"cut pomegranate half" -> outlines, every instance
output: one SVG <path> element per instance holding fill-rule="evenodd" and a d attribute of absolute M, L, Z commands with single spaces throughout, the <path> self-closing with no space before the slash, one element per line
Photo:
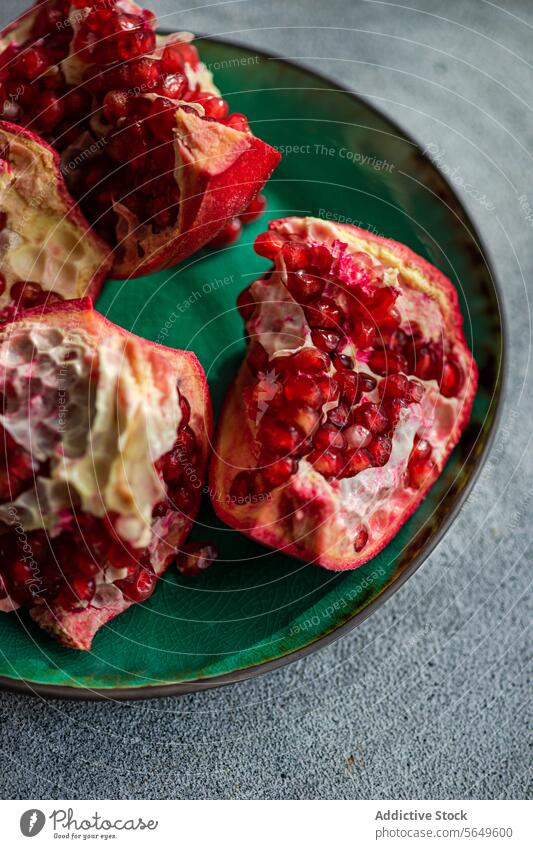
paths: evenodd
<path fill-rule="evenodd" d="M 237 299 L 248 337 L 248 354 L 223 409 L 210 471 L 213 506 L 223 521 L 265 544 L 333 570 L 354 569 L 380 551 L 402 526 L 436 480 L 468 420 L 477 384 L 477 368 L 465 342 L 455 287 L 439 271 L 403 245 L 350 226 L 337 225 L 312 218 L 272 221 L 269 231 L 256 239 L 256 252 L 274 261 L 273 269 L 251 285 Z"/>
<path fill-rule="evenodd" d="M 240 213 L 253 217 L 261 207 L 252 203 L 279 161 L 279 153 L 252 135 L 245 115 L 230 113 L 188 32 L 158 37 L 155 14 L 128 0 L 49 0 L 34 7 L 0 34 L 0 101 L 5 119 L 37 131 L 61 153 L 67 185 L 97 232 L 114 251 L 113 276 L 123 278 L 139 276 L 174 264 L 208 243 Z"/>
<path fill-rule="evenodd" d="M 111 267 L 112 259 L 109 249 L 90 227 L 69 194 L 60 170 L 60 162 L 56 153 L 41 139 L 19 127 L 0 121 L 0 316 L 10 315 L 11 306 L 27 308 L 56 300 L 78 298 L 87 295 L 95 297 Z"/>
<path fill-rule="evenodd" d="M 0 611 L 7 612 L 21 606 L 29 608 L 33 619 L 67 646 L 88 650 L 98 629 L 132 604 L 149 598 L 158 579 L 189 534 L 200 501 L 212 424 L 210 401 L 204 374 L 194 354 L 166 348 L 134 336 L 110 323 L 93 309 L 89 298 L 19 312 L 15 320 L 0 328 L 0 367 L 2 455 L 0 461 Z"/>

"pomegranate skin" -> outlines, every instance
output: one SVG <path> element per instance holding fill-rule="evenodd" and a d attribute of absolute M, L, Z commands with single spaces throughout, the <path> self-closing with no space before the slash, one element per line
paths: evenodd
<path fill-rule="evenodd" d="M 98 356 L 88 373 L 89 386 L 97 384 L 100 414 L 105 413 L 106 398 L 132 398 L 131 405 L 118 408 L 117 418 L 122 420 L 118 453 L 111 454 L 107 467 L 96 461 L 100 440 L 93 415 L 87 437 L 90 443 L 89 454 L 69 453 L 54 480 L 66 480 L 76 512 L 68 510 L 43 543 L 33 538 L 44 531 L 26 530 L 33 556 L 39 561 L 38 591 L 32 599 L 22 599 L 32 618 L 63 645 L 80 650 L 90 650 L 94 636 L 101 627 L 132 605 L 130 586 L 143 568 L 155 583 L 187 539 L 199 505 L 212 430 L 212 409 L 205 375 L 194 354 L 165 347 L 139 338 L 110 322 L 94 310 L 90 298 L 20 310 L 15 319 L 0 330 L 1 341 L 12 340 L 30 328 L 34 339 L 43 337 L 56 346 L 62 338 L 68 347 L 66 362 L 81 348 L 84 358 Z M 185 431 L 193 451 L 185 455 L 191 487 L 196 494 L 185 511 L 177 506 L 172 468 L 175 449 Z M 150 453 L 138 456 L 139 441 L 129 442 L 139 431 L 126 430 L 129 421 L 139 422 L 136 405 L 144 387 L 152 387 L 160 401 L 160 410 L 150 409 L 147 431 L 156 441 L 149 440 Z M 150 520 L 136 525 L 139 544 L 131 542 L 131 520 L 144 491 L 160 479 L 168 502 L 148 506 Z M 91 500 L 91 468 L 98 468 L 98 498 Z M 64 574 L 69 575 L 80 601 L 69 599 L 69 581 L 57 592 Z M 121 392 L 100 390 L 106 385 L 102 378 L 109 371 Z M 0 600 L 0 611 L 8 612 L 18 605 L 9 597 Z M 152 460 L 151 449 L 161 445 L 160 425 L 168 440 Z M 117 513 L 117 500 L 126 505 L 125 524 L 120 524 L 122 513 Z M 45 464 L 35 471 L 35 477 L 51 475 Z M 89 475 L 76 463 L 88 456 Z M 172 400 L 169 391 L 178 382 L 179 399 Z M 46 551 L 51 543 L 57 560 L 46 559 Z M 11 435 L 4 437 L 8 452 L 14 450 Z M 169 440 L 174 439 L 179 435 L 172 449 L 161 455 Z M 72 414 L 63 414 L 67 435 Z M 10 502 L 5 500 L 0 509 L 9 516 Z M 76 495 L 78 479 L 84 481 L 80 492 L 83 496 Z M 55 408 L 52 404 L 48 420 L 55 421 Z M 142 476 L 135 486 L 136 469 L 142 469 Z M 9 587 L 9 564 L 1 563 L 0 570 L 7 569 Z M 40 362 L 38 348 L 33 357 L 36 365 Z M 83 529 L 79 541 L 76 532 L 78 525 Z M 34 480 L 23 496 L 31 494 Z M 120 469 L 129 471 L 122 481 Z M 100 507 L 100 498 L 104 499 L 105 512 Z M 57 453 L 48 451 L 52 462 Z M 59 392 L 69 392 L 68 385 Z"/>
<path fill-rule="evenodd" d="M 261 543 L 308 562 L 339 571 L 357 568 L 380 552 L 414 512 L 443 469 L 470 416 L 477 385 L 477 367 L 465 343 L 457 294 L 451 282 L 437 269 L 402 244 L 348 225 L 335 225 L 320 220 L 291 218 L 271 222 L 269 231 L 277 248 L 275 274 L 251 284 L 245 327 L 256 346 L 262 342 L 277 352 L 261 370 L 269 376 L 269 383 L 260 384 L 261 374 L 251 372 L 245 360 L 225 401 L 219 423 L 210 468 L 210 490 L 215 511 L 223 521 Z M 284 393 L 260 390 L 285 381 L 284 356 L 302 345 L 313 345 L 313 330 L 305 318 L 305 304 L 297 306 L 287 292 L 282 247 L 284 240 L 310 246 L 327 246 L 336 260 L 324 277 L 345 310 L 344 325 L 335 329 L 339 336 L 346 334 L 349 354 L 359 375 L 365 374 L 366 391 L 354 399 L 348 423 L 325 411 L 322 415 L 338 427 L 337 449 L 323 448 L 321 457 L 305 443 L 291 455 L 298 461 L 297 471 L 282 486 L 267 488 L 263 497 L 243 492 L 243 481 L 261 481 L 261 469 L 272 462 L 257 439 L 255 398 L 264 398 L 261 426 L 264 430 L 270 402 L 277 418 L 283 420 L 284 408 L 277 399 Z M 392 364 L 388 376 L 370 372 L 370 349 L 360 348 L 350 335 L 350 296 L 355 291 L 360 311 L 372 309 L 365 304 L 381 304 L 373 319 L 377 329 L 375 348 L 383 344 Z M 446 362 L 453 362 L 453 368 L 442 369 L 442 393 L 435 365 L 439 358 L 439 340 L 444 339 Z M 408 346 L 399 360 L 398 349 L 408 331 L 421 356 L 413 364 Z M 390 286 L 391 298 L 376 298 L 371 275 L 381 275 L 378 289 Z M 344 432 L 362 441 L 343 454 Z M 238 472 L 240 499 L 231 497 L 231 487 Z M 285 308 L 289 327 L 284 338 L 281 316 Z M 396 373 L 398 361 L 407 370 L 408 381 Z M 270 297 L 278 305 L 274 313 L 265 307 Z M 381 303 L 389 303 L 390 321 L 383 313 Z M 336 365 L 350 365 L 350 359 L 341 360 L 333 354 Z M 245 431 L 236 429 L 235 421 L 244 422 Z"/>

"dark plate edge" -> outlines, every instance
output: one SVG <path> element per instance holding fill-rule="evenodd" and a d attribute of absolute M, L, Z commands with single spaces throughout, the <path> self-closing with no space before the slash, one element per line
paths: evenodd
<path fill-rule="evenodd" d="M 455 505 L 431 540 L 400 576 L 382 591 L 379 596 L 345 622 L 309 644 L 272 660 L 207 679 L 179 683 L 122 688 L 97 689 L 49 684 L 34 684 L 30 681 L 0 676 L 0 690 L 49 699 L 60 698 L 78 701 L 133 701 L 183 695 L 212 689 L 240 682 L 283 667 L 330 645 L 356 628 L 402 587 L 438 545 L 454 521 L 484 466 L 495 438 L 502 415 L 504 391 L 507 387 L 509 366 L 507 356 L 508 323 L 502 296 L 502 288 L 495 274 L 489 252 L 470 216 L 448 179 L 423 151 L 418 142 L 393 119 L 366 98 L 343 87 L 337 80 L 277 54 L 230 39 L 213 38 L 206 35 L 198 35 L 195 39 L 216 41 L 268 59 L 273 59 L 286 65 L 310 73 L 332 88 L 345 93 L 384 120 L 422 156 L 439 175 L 458 204 L 467 230 L 479 249 L 491 277 L 499 303 L 501 330 L 501 353 L 496 391 L 490 404 L 494 406 L 494 414 L 483 451 L 476 461 L 467 483 L 461 492 Z M 171 30 L 160 29 L 161 34 L 169 34 Z"/>

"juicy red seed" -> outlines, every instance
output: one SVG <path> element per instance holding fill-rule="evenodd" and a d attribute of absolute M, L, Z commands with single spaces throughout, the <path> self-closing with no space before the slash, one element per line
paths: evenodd
<path fill-rule="evenodd" d="M 288 272 L 287 287 L 297 302 L 304 303 L 317 297 L 322 293 L 324 286 L 324 282 L 319 278 L 298 270 L 297 272 Z"/>
<path fill-rule="evenodd" d="M 18 281 L 11 286 L 10 293 L 12 299 L 21 307 L 27 308 L 41 304 L 46 298 L 46 294 L 38 283 L 29 281 Z"/>
<path fill-rule="evenodd" d="M 254 243 L 254 249 L 257 254 L 270 260 L 274 260 L 281 249 L 284 242 L 282 238 L 272 231 L 267 231 L 257 236 Z"/>
<path fill-rule="evenodd" d="M 284 406 L 282 412 L 284 420 L 298 426 L 306 436 L 310 436 L 316 428 L 319 422 L 319 413 L 314 409 L 306 405 L 300 405 L 295 403 L 291 403 Z"/>
<path fill-rule="evenodd" d="M 410 389 L 410 382 L 405 375 L 397 374 L 393 374 L 385 378 L 380 385 L 380 394 L 388 397 L 409 398 L 411 394 Z"/>
<path fill-rule="evenodd" d="M 341 371 L 335 373 L 335 378 L 338 383 L 340 390 L 340 396 L 342 401 L 349 406 L 352 406 L 360 397 L 361 393 L 359 377 L 356 373 L 349 371 Z"/>
<path fill-rule="evenodd" d="M 258 219 L 265 211 L 267 207 L 267 200 L 264 194 L 258 194 L 250 203 L 246 209 L 245 212 L 240 214 L 241 221 L 246 224 L 250 223 Z"/>
<path fill-rule="evenodd" d="M 398 328 L 401 323 L 401 315 L 397 308 L 393 307 L 384 317 L 375 319 L 378 326 L 380 334 L 389 334 Z"/>
<path fill-rule="evenodd" d="M 355 418 L 356 422 L 360 423 L 369 429 L 372 433 L 377 434 L 382 433 L 389 428 L 389 422 L 385 412 L 372 402 L 366 402 L 359 407 L 355 412 Z"/>
<path fill-rule="evenodd" d="M 377 466 L 384 466 L 389 460 L 392 449 L 392 444 L 391 439 L 385 436 L 376 436 L 368 446 L 367 449 L 373 461 L 373 464 Z"/>
<path fill-rule="evenodd" d="M 435 463 L 429 459 L 421 460 L 409 465 L 408 479 L 410 487 L 417 489 L 428 486 L 431 482 L 437 468 Z"/>
<path fill-rule="evenodd" d="M 336 427 L 341 428 L 345 427 L 348 423 L 350 418 L 350 411 L 348 407 L 341 403 L 335 408 L 329 411 L 328 416 L 328 421 Z"/>
<path fill-rule="evenodd" d="M 36 576 L 29 563 L 21 559 L 17 559 L 9 563 L 6 579 L 10 592 L 10 594 L 17 603 L 26 603 L 32 596 L 31 584 L 35 582 Z"/>
<path fill-rule="evenodd" d="M 232 244 L 240 237 L 242 230 L 242 224 L 239 218 L 234 218 L 211 240 L 210 245 L 212 247 L 223 247 Z"/>
<path fill-rule="evenodd" d="M 224 99 L 215 95 L 206 93 L 202 93 L 193 99 L 203 107 L 206 116 L 220 122 L 227 116 L 228 110 L 228 104 Z M 243 219 L 242 214 L 240 219 Z M 185 85 L 186 81 L 184 77 Z"/>
<path fill-rule="evenodd" d="M 265 417 L 262 422 L 258 432 L 258 440 L 262 444 L 274 455 L 287 454 L 292 452 L 301 440 L 301 435 L 296 427 L 284 422 L 270 419 Z"/>
<path fill-rule="evenodd" d="M 208 544 L 204 544 L 191 542 L 185 545 L 176 558 L 175 564 L 180 573 L 187 577 L 195 577 L 203 573 L 212 563 L 218 556 L 218 551 L 215 546 Z"/>
<path fill-rule="evenodd" d="M 256 301 L 251 291 L 251 287 L 249 286 L 240 293 L 237 299 L 237 306 L 240 314 L 246 322 L 253 314 L 256 307 Z"/>
<path fill-rule="evenodd" d="M 297 470 L 298 466 L 297 461 L 292 458 L 285 457 L 266 467 L 261 470 L 262 478 L 267 487 L 276 487 L 286 482 Z"/>
<path fill-rule="evenodd" d="M 371 467 L 372 464 L 370 456 L 366 450 L 362 448 L 360 448 L 353 451 L 349 454 L 342 470 L 342 478 L 352 477 L 365 470 Z"/>
<path fill-rule="evenodd" d="M 362 320 L 356 320 L 353 326 L 352 333 L 352 337 L 356 346 L 361 349 L 366 349 L 372 347 L 376 340 L 376 331 L 374 326 Z"/>
<path fill-rule="evenodd" d="M 49 64 L 44 50 L 36 45 L 28 49 L 23 50 L 14 60 L 11 64 L 11 71 L 17 76 L 21 77 L 26 80 L 33 80 L 45 71 Z"/>
<path fill-rule="evenodd" d="M 354 363 L 353 359 L 349 356 L 344 354 L 333 354 L 332 361 L 335 368 L 340 370 L 345 369 L 352 370 L 354 367 Z"/>
<path fill-rule="evenodd" d="M 353 448 L 365 448 L 370 442 L 372 438 L 371 432 L 361 424 L 354 424 L 344 430 L 343 434 L 348 445 Z"/>
<path fill-rule="evenodd" d="M 41 96 L 39 103 L 40 112 L 37 118 L 40 128 L 45 131 L 51 131 L 60 123 L 64 116 L 64 107 L 61 101 L 53 92 L 45 91 Z"/>
<path fill-rule="evenodd" d="M 111 124 L 116 125 L 121 118 L 126 118 L 128 111 L 128 96 L 125 92 L 119 91 L 110 91 L 105 96 L 103 102 L 103 110 L 106 120 Z"/>
<path fill-rule="evenodd" d="M 383 408 L 392 426 L 396 426 L 402 413 L 408 405 L 408 400 L 401 398 L 385 398 L 383 402 Z"/>
<path fill-rule="evenodd" d="M 432 449 L 431 444 L 426 439 L 422 438 L 415 437 L 414 445 L 410 456 L 412 460 L 418 461 L 426 458 L 430 456 Z"/>
<path fill-rule="evenodd" d="M 246 116 L 240 113 L 233 113 L 224 119 L 224 123 L 229 127 L 240 132 L 249 133 L 250 129 Z"/>
<path fill-rule="evenodd" d="M 80 608 L 85 608 L 91 601 L 95 593 L 95 583 L 93 579 L 83 576 L 78 576 L 69 578 L 68 583 L 64 584 L 55 600 L 58 606 L 70 611 Z"/>
<path fill-rule="evenodd" d="M 426 345 L 422 345 L 416 352 L 416 356 L 413 370 L 415 375 L 422 380 L 434 379 L 439 377 L 439 357 L 435 350 Z"/>
<path fill-rule="evenodd" d="M 314 451 L 308 455 L 307 460 L 314 466 L 315 470 L 327 477 L 332 477 L 338 475 L 341 471 L 343 464 L 342 454 L 332 449 L 322 451 Z"/>
<path fill-rule="evenodd" d="M 357 374 L 359 379 L 360 388 L 362 392 L 369 393 L 373 391 L 376 387 L 377 383 L 376 379 L 372 376 L 361 372 Z"/>
<path fill-rule="evenodd" d="M 187 80 L 185 76 L 180 74 L 172 74 L 166 76 L 159 87 L 159 90 L 163 96 L 177 100 L 181 98 L 187 88 Z M 143 84 L 148 88 L 150 88 L 150 83 Z"/>
<path fill-rule="evenodd" d="M 261 343 L 255 341 L 250 344 L 247 357 L 247 362 L 249 367 L 253 374 L 257 375 L 260 372 L 264 372 L 268 366 L 269 358 L 267 353 Z"/>
<path fill-rule="evenodd" d="M 287 358 L 285 365 L 288 370 L 293 371 L 301 371 L 307 373 L 323 372 L 329 369 L 329 358 L 323 352 L 311 347 L 304 347 L 293 355 Z"/>
<path fill-rule="evenodd" d="M 181 484 L 172 495 L 175 506 L 181 513 L 188 515 L 195 509 L 197 498 L 192 490 Z"/>
<path fill-rule="evenodd" d="M 184 427 L 189 423 L 190 417 L 190 406 L 186 398 L 181 394 L 179 396 L 179 402 L 180 410 L 181 414 L 180 427 Z"/>
<path fill-rule="evenodd" d="M 313 329 L 311 335 L 313 344 L 322 351 L 329 353 L 331 353 L 335 351 L 339 345 L 341 339 L 340 335 L 334 332 L 320 329 Z"/>
<path fill-rule="evenodd" d="M 368 541 L 368 532 L 365 528 L 361 528 L 356 534 L 354 538 L 354 548 L 357 554 L 364 549 Z"/>
<path fill-rule="evenodd" d="M 313 245 L 311 248 L 311 266 L 316 269 L 322 274 L 326 274 L 330 269 L 332 260 L 331 253 L 325 245 Z"/>
<path fill-rule="evenodd" d="M 296 271 L 304 269 L 310 266 L 312 259 L 310 248 L 304 243 L 288 241 L 283 244 L 282 253 L 284 262 L 288 271 Z"/>
<path fill-rule="evenodd" d="M 312 378 L 305 375 L 296 375 L 288 375 L 284 387 L 284 394 L 288 401 L 293 401 L 313 407 L 317 407 L 323 403 L 322 394 L 316 383 Z"/>
<path fill-rule="evenodd" d="M 380 375 L 385 376 L 390 373 L 406 372 L 408 368 L 407 361 L 403 355 L 388 351 L 373 351 L 368 360 L 368 364 L 372 371 Z"/>
<path fill-rule="evenodd" d="M 417 403 L 421 401 L 425 393 L 424 386 L 416 380 L 409 380 L 409 386 L 410 398 L 412 401 Z"/>
<path fill-rule="evenodd" d="M 184 68 L 185 58 L 181 49 L 181 45 L 177 44 L 171 45 L 170 44 L 164 48 L 161 59 L 161 65 L 163 72 L 168 73 L 181 72 Z"/>
<path fill-rule="evenodd" d="M 239 502 L 250 500 L 253 493 L 253 484 L 250 473 L 246 471 L 241 471 L 233 479 L 230 490 L 230 496 L 234 501 Z"/>
<path fill-rule="evenodd" d="M 462 373 L 458 366 L 454 362 L 448 361 L 443 366 L 442 372 L 439 383 L 441 394 L 448 398 L 456 396 L 462 387 L 463 379 Z"/>
<path fill-rule="evenodd" d="M 326 423 L 317 430 L 312 441 L 314 445 L 320 452 L 329 448 L 335 448 L 341 450 L 345 447 L 346 441 L 342 434 L 334 425 Z"/>
<path fill-rule="evenodd" d="M 126 598 L 134 602 L 142 602 L 152 595 L 158 577 L 148 568 L 143 566 L 139 570 L 138 574 L 132 579 L 124 579 L 115 582 L 116 586 L 121 590 Z"/>
<path fill-rule="evenodd" d="M 344 319 L 344 314 L 342 310 L 332 299 L 324 297 L 312 301 L 306 305 L 306 315 L 309 325 L 313 328 L 333 329 L 339 327 Z"/>
<path fill-rule="evenodd" d="M 399 293 L 398 289 L 388 286 L 384 286 L 375 290 L 370 300 L 365 303 L 375 319 L 384 317 L 391 309 L 394 305 Z"/>
<path fill-rule="evenodd" d="M 337 380 L 327 375 L 322 374 L 317 376 L 316 379 L 317 384 L 320 389 L 324 403 L 333 401 L 338 399 L 340 392 Z"/>

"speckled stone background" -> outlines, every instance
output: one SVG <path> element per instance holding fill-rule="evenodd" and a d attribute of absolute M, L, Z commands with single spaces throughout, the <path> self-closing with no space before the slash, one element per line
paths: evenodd
<path fill-rule="evenodd" d="M 208 4 L 195 0 L 185 3 L 153 1 L 163 25 L 234 39 L 278 52 L 335 77 L 372 101 L 426 145 L 438 146 L 440 161 L 481 231 L 499 276 L 509 327 L 509 378 L 501 426 L 489 461 L 455 524 L 426 563 L 391 600 L 351 635 L 320 653 L 267 676 L 226 689 L 182 698 L 128 704 L 49 702 L 0 693 L 0 793 L 7 798 L 524 798 L 531 790 L 527 741 L 530 653 L 527 630 L 531 617 L 532 455 L 529 449 L 533 410 L 530 295 L 533 272 L 533 81 L 533 4 L 527 0 L 412 0 L 405 4 L 375 0 L 293 0 L 246 0 Z M 27 6 L 19 0 L 1 0 L 1 26 Z"/>

